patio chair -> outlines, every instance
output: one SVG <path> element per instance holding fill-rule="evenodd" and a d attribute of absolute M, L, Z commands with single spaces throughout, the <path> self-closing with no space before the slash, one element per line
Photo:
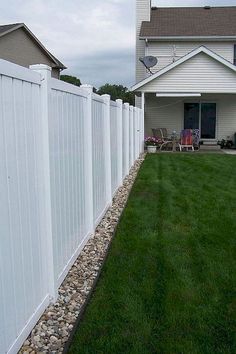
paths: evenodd
<path fill-rule="evenodd" d="M 153 128 L 152 130 L 153 136 L 163 141 L 163 142 L 169 140 L 170 140 L 170 136 L 169 138 L 167 130 L 166 128 Z"/>
<path fill-rule="evenodd" d="M 198 129 L 193 129 L 193 145 L 195 150 L 199 150 L 200 148 L 200 130 Z"/>
<path fill-rule="evenodd" d="M 190 150 L 194 151 L 193 140 L 193 131 L 190 129 L 185 129 L 181 131 L 180 140 L 180 151 L 182 151 L 182 149 L 192 149 Z"/>

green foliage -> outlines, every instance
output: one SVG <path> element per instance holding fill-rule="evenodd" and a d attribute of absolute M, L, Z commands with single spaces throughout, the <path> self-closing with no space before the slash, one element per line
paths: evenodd
<path fill-rule="evenodd" d="M 115 85 L 109 84 L 107 83 L 99 88 L 97 91 L 97 92 L 99 95 L 108 94 L 110 95 L 112 100 L 121 99 L 125 102 L 129 103 L 132 105 L 136 104 L 135 103 L 135 97 L 134 93 L 129 91 L 127 87 L 125 87 L 122 85 Z"/>
<path fill-rule="evenodd" d="M 148 155 L 139 173 L 130 195 L 128 203 L 122 217 L 107 260 L 95 291 L 69 351 L 70 354 L 93 354 L 97 353 L 128 354 L 214 354 L 236 354 L 236 340 L 235 336 L 236 320 L 236 260 L 235 241 L 236 219 L 235 215 L 236 183 L 236 166 L 234 156 L 215 154 L 166 154 Z"/>
<path fill-rule="evenodd" d="M 232 148 L 234 144 L 232 140 L 228 139 L 227 140 L 223 139 L 219 141 L 218 140 L 218 145 L 220 145 L 222 149 L 224 149 L 222 148 L 230 149 Z"/>
<path fill-rule="evenodd" d="M 60 80 L 61 80 L 74 85 L 79 86 L 81 85 L 81 83 L 80 79 L 74 76 L 68 75 L 62 75 L 60 76 Z"/>

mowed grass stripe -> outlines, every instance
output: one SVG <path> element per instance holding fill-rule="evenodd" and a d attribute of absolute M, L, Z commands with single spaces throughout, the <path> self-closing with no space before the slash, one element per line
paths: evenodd
<path fill-rule="evenodd" d="M 203 154 L 162 154 L 158 155 L 148 155 L 139 173 L 117 231 L 111 250 L 92 300 L 70 348 L 70 353 L 138 353 L 143 354 L 158 353 L 162 354 L 181 353 L 236 353 L 236 197 L 236 160 L 234 156 Z"/>

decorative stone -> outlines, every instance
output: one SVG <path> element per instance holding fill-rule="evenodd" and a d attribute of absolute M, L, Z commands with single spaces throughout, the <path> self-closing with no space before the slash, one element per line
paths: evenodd
<path fill-rule="evenodd" d="M 19 354 L 42 354 L 46 353 L 55 354 L 62 354 L 64 346 L 68 339 L 83 305 L 88 295 L 92 288 L 113 236 L 113 234 L 126 203 L 131 189 L 139 169 L 144 159 L 144 156 L 135 162 L 128 175 L 114 197 L 112 205 L 96 228 L 94 235 L 90 238 L 78 257 L 58 291 L 59 296 L 55 304 L 49 306 L 40 319 L 19 352 Z"/>

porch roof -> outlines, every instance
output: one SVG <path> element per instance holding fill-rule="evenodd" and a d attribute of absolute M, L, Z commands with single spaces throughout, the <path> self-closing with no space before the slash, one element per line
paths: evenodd
<path fill-rule="evenodd" d="M 138 83 L 131 88 L 132 91 L 141 92 L 173 92 L 183 92 L 216 93 L 236 93 L 236 66 L 217 54 L 202 45 L 178 60 Z"/>

